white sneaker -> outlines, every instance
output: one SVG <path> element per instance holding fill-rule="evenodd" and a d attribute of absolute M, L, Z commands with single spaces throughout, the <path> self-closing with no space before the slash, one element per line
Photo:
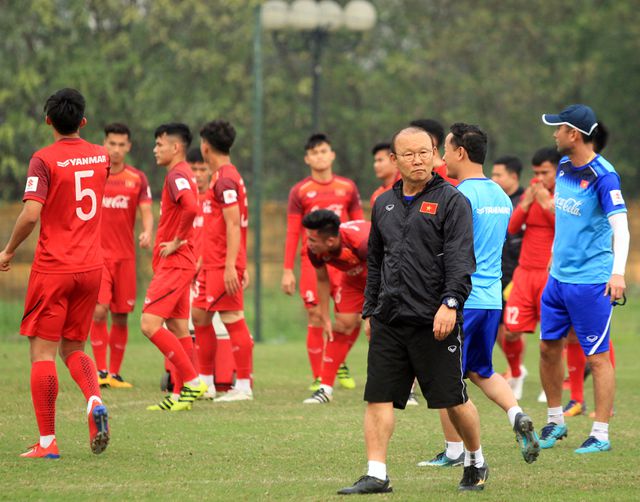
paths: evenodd
<path fill-rule="evenodd" d="M 327 393 L 324 389 L 320 388 L 312 394 L 312 396 L 304 400 L 302 404 L 323 404 L 332 402 L 333 396 Z"/>
<path fill-rule="evenodd" d="M 514 396 L 518 401 L 522 399 L 524 381 L 528 375 L 528 372 L 522 364 L 520 367 L 521 371 L 521 375 L 518 377 L 511 377 L 508 381 L 508 383 L 511 388 L 513 392 Z"/>
<path fill-rule="evenodd" d="M 547 402 L 547 398 L 544 390 L 541 390 L 541 391 L 537 399 L 538 402 L 541 403 L 545 403 Z"/>
<path fill-rule="evenodd" d="M 415 392 L 411 392 L 407 401 L 406 405 L 409 406 L 418 406 L 419 404 L 416 393 Z"/>
<path fill-rule="evenodd" d="M 227 402 L 244 401 L 253 400 L 253 394 L 251 390 L 243 390 L 232 388 L 230 391 L 220 397 L 214 399 L 214 402 Z"/>
<path fill-rule="evenodd" d="M 217 394 L 216 390 L 215 385 L 210 385 L 207 391 L 202 395 L 201 399 L 206 400 L 212 400 L 216 398 L 216 394 Z"/>

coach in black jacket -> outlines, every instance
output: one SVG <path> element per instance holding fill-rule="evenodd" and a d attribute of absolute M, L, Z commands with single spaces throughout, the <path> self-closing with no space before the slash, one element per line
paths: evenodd
<path fill-rule="evenodd" d="M 370 339 L 366 387 L 364 397 L 368 403 L 364 422 L 368 461 L 368 473 L 351 486 L 340 490 L 340 494 L 391 492 L 386 470 L 386 451 L 394 426 L 394 407 L 404 409 L 415 377 L 418 381 L 430 408 L 446 408 L 468 451 L 477 451 L 480 446 L 479 419 L 474 405 L 469 401 L 462 373 L 462 308 L 471 290 L 471 275 L 475 270 L 472 215 L 469 203 L 459 191 L 436 174 L 432 174 L 434 147 L 431 136 L 422 129 L 411 127 L 397 132 L 392 142 L 391 161 L 396 164 L 402 177 L 391 190 L 379 196 L 374 205 L 368 251 L 368 275 L 362 317 L 369 323 Z"/>

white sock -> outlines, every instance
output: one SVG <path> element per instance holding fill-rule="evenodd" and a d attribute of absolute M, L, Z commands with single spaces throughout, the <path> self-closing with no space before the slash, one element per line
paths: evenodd
<path fill-rule="evenodd" d="M 102 404 L 102 402 L 101 398 L 95 395 L 91 395 L 87 403 L 87 415 L 90 413 L 93 403 L 96 402 L 99 404 Z"/>
<path fill-rule="evenodd" d="M 185 383 L 191 386 L 199 386 L 199 385 L 201 381 L 200 377 L 196 377 L 196 378 L 186 382 Z"/>
<path fill-rule="evenodd" d="M 563 425 L 565 422 L 562 407 L 548 408 L 548 423 L 552 422 L 558 425 Z"/>
<path fill-rule="evenodd" d="M 482 453 L 482 449 L 481 447 L 476 451 L 471 452 L 465 448 L 465 453 L 464 466 L 467 467 L 473 465 L 476 467 L 481 467 L 484 463 L 484 458 Z"/>
<path fill-rule="evenodd" d="M 592 427 L 591 433 L 590 435 L 595 437 L 600 441 L 608 441 L 609 439 L 608 429 L 610 424 L 601 422 L 594 421 Z"/>
<path fill-rule="evenodd" d="M 451 459 L 456 459 L 460 457 L 464 452 L 464 446 L 463 442 L 451 442 L 445 441 L 446 448 L 445 451 L 446 456 Z"/>
<path fill-rule="evenodd" d="M 235 389 L 245 392 L 250 392 L 251 390 L 251 380 L 249 379 L 237 379 L 234 386 Z"/>
<path fill-rule="evenodd" d="M 44 448 L 48 448 L 52 443 L 55 439 L 55 435 L 48 435 L 44 436 L 40 436 L 40 440 L 39 442 L 40 446 Z"/>
<path fill-rule="evenodd" d="M 386 480 L 387 476 L 386 464 L 381 462 L 375 461 L 368 461 L 368 470 L 367 475 L 374 477 L 381 480 Z"/>
<path fill-rule="evenodd" d="M 510 408 L 507 412 L 509 421 L 512 427 L 516 426 L 515 425 L 515 420 L 518 413 L 523 413 L 523 412 L 522 408 L 518 406 L 515 406 Z"/>
<path fill-rule="evenodd" d="M 208 387 L 212 385 L 214 385 L 214 379 L 213 375 L 209 375 L 199 374 L 199 378 L 204 382 L 206 383 Z"/>
<path fill-rule="evenodd" d="M 174 401 L 178 401 L 180 397 L 180 393 L 172 393 L 171 395 L 171 399 Z"/>
<path fill-rule="evenodd" d="M 320 389 L 323 389 L 325 393 L 326 394 L 330 396 L 332 395 L 333 391 L 333 387 L 328 385 L 322 384 L 320 385 Z"/>

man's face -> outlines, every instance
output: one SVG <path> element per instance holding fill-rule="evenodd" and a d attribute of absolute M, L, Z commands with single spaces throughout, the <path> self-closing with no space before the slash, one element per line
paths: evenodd
<path fill-rule="evenodd" d="M 568 155 L 572 153 L 575 146 L 576 139 L 579 132 L 573 128 L 566 125 L 558 125 L 554 133 L 554 138 L 556 142 L 558 152 L 564 155 Z"/>
<path fill-rule="evenodd" d="M 416 183 L 427 181 L 432 177 L 434 148 L 431 137 L 427 132 L 409 132 L 401 134 L 395 138 L 395 154 L 391 153 L 391 159 L 401 174 L 403 179 Z"/>
<path fill-rule="evenodd" d="M 307 243 L 310 250 L 316 255 L 321 255 L 333 251 L 339 247 L 339 238 L 337 237 L 323 235 L 317 230 L 306 229 L 307 237 Z"/>
<path fill-rule="evenodd" d="M 464 159 L 464 149 L 455 145 L 453 142 L 453 134 L 449 133 L 445 138 L 443 159 L 446 163 L 447 167 L 447 175 L 454 179 L 458 179 L 459 170 L 458 169 L 460 164 Z"/>
<path fill-rule="evenodd" d="M 119 164 L 123 163 L 127 153 L 131 150 L 131 144 L 128 135 L 126 134 L 109 133 L 104 140 L 104 145 L 108 153 L 111 160 L 114 164 Z"/>
<path fill-rule="evenodd" d="M 190 165 L 194 174 L 197 187 L 199 193 L 204 193 L 209 186 L 210 176 L 211 176 L 209 167 L 206 163 L 202 162 L 196 162 Z"/>
<path fill-rule="evenodd" d="M 321 143 L 313 148 L 307 150 L 304 159 L 305 163 L 314 171 L 325 172 L 323 171 L 330 170 L 335 159 L 335 153 L 329 144 L 325 143 Z"/>
<path fill-rule="evenodd" d="M 557 168 L 554 164 L 549 161 L 544 161 L 541 165 L 537 166 L 533 166 L 534 175 L 537 180 L 546 188 L 551 191 L 553 191 L 555 187 L 556 172 Z"/>
<path fill-rule="evenodd" d="M 381 180 L 385 180 L 394 176 L 396 172 L 396 168 L 391 161 L 390 156 L 389 150 L 379 150 L 374 156 L 374 161 L 373 165 L 376 178 Z"/>
<path fill-rule="evenodd" d="M 506 193 L 510 193 L 517 189 L 519 182 L 518 176 L 514 173 L 507 170 L 506 165 L 502 164 L 494 164 L 492 170 L 491 179 L 499 185 Z"/>
<path fill-rule="evenodd" d="M 165 133 L 155 139 L 155 146 L 153 151 L 157 164 L 161 166 L 169 165 L 173 160 L 177 153 L 179 148 L 176 138 L 169 136 Z"/>

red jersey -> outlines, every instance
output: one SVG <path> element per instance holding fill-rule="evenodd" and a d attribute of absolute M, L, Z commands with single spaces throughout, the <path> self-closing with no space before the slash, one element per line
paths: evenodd
<path fill-rule="evenodd" d="M 190 164 L 184 161 L 174 166 L 166 175 L 162 191 L 160 216 L 153 253 L 153 270 L 160 268 L 191 269 L 195 270 L 195 258 L 193 248 L 193 220 L 197 214 L 197 190 Z M 176 252 L 163 259 L 160 255 L 160 243 L 172 241 L 177 237 L 187 241 L 187 243 L 179 247 Z"/>
<path fill-rule="evenodd" d="M 516 208 L 511 217 L 508 228 L 509 234 L 516 234 L 522 231 L 523 225 L 526 225 L 524 232 L 519 260 L 519 266 L 527 270 L 538 269 L 547 270 L 550 261 L 552 245 L 553 244 L 555 229 L 555 216 L 553 212 L 544 209 L 535 199 L 526 213 L 519 204 Z"/>
<path fill-rule="evenodd" d="M 392 182 L 387 185 L 382 185 L 375 190 L 372 195 L 370 199 L 370 207 L 372 208 L 375 202 L 379 195 L 391 189 L 393 186 L 401 177 L 399 171 L 396 176 Z"/>
<path fill-rule="evenodd" d="M 206 252 L 203 253 L 203 269 L 224 268 L 226 263 L 227 244 L 226 225 L 223 214 L 223 209 L 237 205 L 240 212 L 240 228 L 241 232 L 240 247 L 236 262 L 236 269 L 243 271 L 246 269 L 246 242 L 248 223 L 248 201 L 246 189 L 243 179 L 234 165 L 230 164 L 222 166 L 213 176 L 210 187 L 207 192 L 211 208 L 210 214 L 205 216 L 205 228 L 203 245 Z"/>
<path fill-rule="evenodd" d="M 447 170 L 446 163 L 444 163 L 439 166 L 435 167 L 434 168 L 432 172 L 434 172 L 438 174 L 444 179 L 450 183 L 454 186 L 456 186 L 459 184 L 458 180 L 451 178 L 447 176 Z"/>
<path fill-rule="evenodd" d="M 202 255 L 203 246 L 204 226 L 205 214 L 211 214 L 211 203 L 206 192 L 204 193 L 198 193 L 198 204 L 199 210 L 197 215 L 193 222 L 194 234 L 194 252 L 196 259 L 200 258 Z"/>
<path fill-rule="evenodd" d="M 135 259 L 134 234 L 136 211 L 139 205 L 151 203 L 151 194 L 146 175 L 133 167 L 125 165 L 123 170 L 116 174 L 111 174 L 107 180 L 104 195 L 102 199 L 102 228 L 101 232 L 103 253 L 106 259 L 113 261 L 131 259 Z"/>
<path fill-rule="evenodd" d="M 109 169 L 109 158 L 105 147 L 89 143 L 80 138 L 64 138 L 34 153 L 31 159 L 23 200 L 34 200 L 42 203 L 40 232 L 32 269 L 42 273 L 69 273 L 82 272 L 102 268 L 104 262 L 100 242 L 100 228 L 102 212 L 101 204 Z"/>
<path fill-rule="evenodd" d="M 370 221 L 359 220 L 355 221 L 351 221 L 341 224 L 339 231 L 341 242 L 341 248 L 335 252 L 316 255 L 309 249 L 308 254 L 310 260 L 314 267 L 319 268 L 325 264 L 344 272 L 348 277 L 355 277 L 366 278 L 367 272 L 367 256 L 368 242 L 371 225 Z"/>
<path fill-rule="evenodd" d="M 302 218 L 307 214 L 318 209 L 328 209 L 334 211 L 340 218 L 342 222 L 364 219 L 364 215 L 358 190 L 354 182 L 341 176 L 334 176 L 327 182 L 319 182 L 310 176 L 295 184 L 290 192 L 287 213 L 288 217 L 284 264 L 285 270 L 294 268 L 296 249 L 302 232 L 302 242 L 301 255 L 307 255 L 306 235 L 302 230 Z"/>

